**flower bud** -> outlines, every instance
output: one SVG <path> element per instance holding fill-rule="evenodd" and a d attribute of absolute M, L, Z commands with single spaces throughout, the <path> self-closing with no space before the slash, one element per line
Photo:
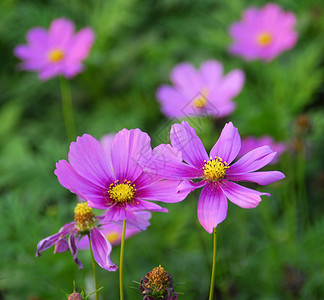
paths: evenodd
<path fill-rule="evenodd" d="M 172 275 L 166 272 L 163 267 L 160 266 L 155 268 L 150 272 L 149 272 L 141 279 L 140 284 L 140 289 L 143 296 L 143 300 L 153 300 L 158 299 L 173 300 L 177 300 L 177 293 L 174 291 Z"/>
<path fill-rule="evenodd" d="M 83 300 L 83 298 L 80 293 L 75 292 L 71 294 L 70 294 L 68 298 L 68 300 Z"/>

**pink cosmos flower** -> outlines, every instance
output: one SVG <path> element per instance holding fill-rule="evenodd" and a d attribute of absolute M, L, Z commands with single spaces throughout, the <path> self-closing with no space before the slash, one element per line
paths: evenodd
<path fill-rule="evenodd" d="M 196 70 L 191 64 L 185 63 L 177 65 L 171 72 L 171 80 L 175 86 L 162 85 L 157 91 L 157 98 L 161 105 L 161 109 L 164 114 L 171 118 L 177 118 L 204 115 L 212 115 L 216 117 L 223 117 L 230 114 L 235 108 L 235 103 L 231 100 L 241 92 L 244 82 L 245 77 L 242 71 L 237 69 L 230 72 L 225 76 L 223 76 L 223 67 L 221 63 L 215 60 L 212 60 L 201 63 L 200 70 Z"/>
<path fill-rule="evenodd" d="M 229 50 L 232 54 L 241 56 L 248 60 L 252 60 L 259 59 L 267 61 L 271 61 L 283 51 L 291 49 L 296 44 L 298 34 L 293 30 L 296 22 L 294 13 L 288 12 L 284 12 L 281 7 L 274 3 L 270 3 L 259 9 L 253 7 L 245 10 L 241 21 L 231 25 L 229 33 L 233 40 Z"/>
<path fill-rule="evenodd" d="M 126 228 L 125 237 L 126 239 L 147 229 L 150 224 L 149 220 L 151 217 L 151 213 L 146 211 L 142 211 L 140 212 L 133 212 L 136 218 L 135 222 L 131 220 L 126 223 Z M 99 227 L 101 232 L 106 238 L 112 246 L 120 244 L 122 235 L 122 230 L 123 222 L 121 221 L 116 222 L 112 223 L 105 223 L 101 221 Z M 87 236 L 84 236 L 77 245 L 77 249 L 89 249 L 89 240 Z"/>
<path fill-rule="evenodd" d="M 136 220 L 135 212 L 144 211 L 142 210 L 167 212 L 169 210 L 147 200 L 159 201 L 173 203 L 181 201 L 187 196 L 188 192 L 180 190 L 182 181 L 180 180 L 161 180 L 161 178 L 149 173 L 145 172 L 139 164 L 139 160 L 150 156 L 152 151 L 150 143 L 150 137 L 145 133 L 138 129 L 128 130 L 124 129 L 115 135 L 114 139 L 103 148 L 99 141 L 87 134 L 77 138 L 77 141 L 71 143 L 68 156 L 69 162 L 62 160 L 57 163 L 55 172 L 61 185 L 78 195 L 82 199 L 88 202 L 89 206 L 94 208 L 106 210 L 105 214 L 104 221 Z"/>
<path fill-rule="evenodd" d="M 259 138 L 254 137 L 252 136 L 248 136 L 246 137 L 242 140 L 240 152 L 238 153 L 238 157 L 241 157 L 250 151 L 258 147 L 268 145 L 271 149 L 277 153 L 276 157 L 268 164 L 272 164 L 275 163 L 279 161 L 279 157 L 282 153 L 286 151 L 286 147 L 285 143 L 279 143 L 275 142 L 271 136 L 266 136 L 266 135 Z"/>
<path fill-rule="evenodd" d="M 82 239 L 85 235 L 89 237 L 91 241 L 93 254 L 96 261 L 101 267 L 109 271 L 113 271 L 117 270 L 117 266 L 112 263 L 110 259 L 110 255 L 112 247 L 102 232 L 101 229 L 96 226 L 96 218 L 91 209 L 85 202 L 83 203 L 78 203 L 75 209 L 75 221 L 64 225 L 59 231 L 59 232 L 40 241 L 37 246 L 36 257 L 40 256 L 42 251 L 46 250 L 55 244 L 54 253 L 59 253 L 70 250 L 73 256 L 74 262 L 78 265 L 79 269 L 83 268 L 81 261 L 77 259 L 78 253 L 78 249 L 77 245 L 78 240 Z"/>
<path fill-rule="evenodd" d="M 68 78 L 71 78 L 82 71 L 83 67 L 82 62 L 88 55 L 91 47 L 94 41 L 94 32 L 89 28 L 84 28 L 74 35 L 74 24 L 69 20 L 62 18 L 53 20 L 51 24 L 48 33 L 44 28 L 36 27 L 29 30 L 26 37 L 28 44 L 26 45 L 19 45 L 13 50 L 16 56 L 23 60 L 21 67 L 23 70 L 34 71 L 39 71 L 39 78 L 42 80 L 46 80 L 58 75 L 62 75 Z"/>
<path fill-rule="evenodd" d="M 183 122 L 180 124 L 173 124 L 170 135 L 172 147 L 170 145 L 163 147 L 153 152 L 151 158 L 152 164 L 146 166 L 146 170 L 155 172 L 160 176 L 172 179 L 178 179 L 182 178 L 195 180 L 183 187 L 192 190 L 203 187 L 198 204 L 198 220 L 207 232 L 212 233 L 213 229 L 226 218 L 228 205 L 226 197 L 232 202 L 243 208 L 253 208 L 257 206 L 261 200 L 261 195 L 271 196 L 267 193 L 262 193 L 255 190 L 244 187 L 233 182 L 236 181 L 248 181 L 257 183 L 261 185 L 266 185 L 272 183 L 285 177 L 283 173 L 276 171 L 255 172 L 272 161 L 276 154 L 267 146 L 257 148 L 249 152 L 236 162 L 232 164 L 233 160 L 237 157 L 241 147 L 241 140 L 238 131 L 231 122 L 226 124 L 218 140 L 211 150 L 209 157 L 201 141 L 196 134 L 194 128 L 190 127 L 189 122 Z M 165 154 L 168 151 L 168 161 L 161 159 Z M 171 151 L 174 155 L 174 158 L 170 155 Z M 181 154 L 182 159 L 178 160 Z"/>

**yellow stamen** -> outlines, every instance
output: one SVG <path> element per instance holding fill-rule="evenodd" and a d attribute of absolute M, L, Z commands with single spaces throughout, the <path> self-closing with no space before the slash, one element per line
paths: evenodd
<path fill-rule="evenodd" d="M 267 46 L 272 43 L 273 38 L 272 35 L 267 32 L 262 32 L 264 33 L 260 33 L 257 37 L 257 41 L 258 45 L 263 46 Z"/>
<path fill-rule="evenodd" d="M 193 103 L 194 107 L 199 108 L 197 109 L 201 109 L 205 107 L 207 103 L 208 91 L 206 88 L 204 88 L 199 95 L 194 101 Z"/>
<path fill-rule="evenodd" d="M 117 243 L 115 242 L 119 241 L 120 237 L 120 234 L 119 233 L 115 231 L 116 232 L 111 232 L 106 235 L 106 239 L 111 243 Z"/>
<path fill-rule="evenodd" d="M 51 50 L 48 55 L 48 58 L 50 62 L 55 63 L 62 61 L 64 57 L 64 52 L 60 49 L 53 49 L 55 50 Z"/>
<path fill-rule="evenodd" d="M 225 176 L 226 172 L 226 171 L 229 167 L 225 161 L 223 162 L 222 158 L 218 157 L 215 157 L 214 160 L 211 156 L 210 158 L 210 161 L 205 161 L 205 164 L 203 168 L 205 178 L 212 181 L 217 181 L 221 179 Z"/>
<path fill-rule="evenodd" d="M 123 204 L 126 202 L 131 202 L 134 198 L 136 190 L 135 185 L 136 184 L 131 185 L 131 182 L 126 180 L 125 179 L 123 183 L 119 183 L 119 179 L 110 185 L 108 192 L 108 193 L 111 199 L 115 202 Z"/>
<path fill-rule="evenodd" d="M 88 207 L 87 203 L 85 202 L 81 202 L 83 203 L 78 203 L 74 210 L 75 215 L 74 222 L 75 220 L 77 226 L 81 231 L 88 230 L 89 230 L 92 225 L 94 224 L 95 220 L 95 216 L 92 211 L 92 208 Z"/>

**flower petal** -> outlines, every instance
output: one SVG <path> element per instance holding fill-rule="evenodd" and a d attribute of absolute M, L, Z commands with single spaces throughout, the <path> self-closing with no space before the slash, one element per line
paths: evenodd
<path fill-rule="evenodd" d="M 37 250 L 35 256 L 38 257 L 41 255 L 40 253 L 46 250 L 52 246 L 62 237 L 64 237 L 65 238 L 69 233 L 73 231 L 75 223 L 76 222 L 72 222 L 72 223 L 65 224 L 59 231 L 59 232 L 40 241 L 37 246 Z"/>
<path fill-rule="evenodd" d="M 234 160 L 238 153 L 240 149 L 241 145 L 241 140 L 240 136 L 238 132 L 238 129 L 233 126 L 232 122 L 228 122 L 224 127 L 218 140 L 212 149 L 211 148 L 210 156 L 214 158 L 216 156 L 217 156 L 223 159 L 223 161 L 227 162 L 227 164 L 229 164 Z"/>
<path fill-rule="evenodd" d="M 86 201 L 87 201 L 89 206 L 99 209 L 107 209 L 107 201 L 105 196 L 108 190 L 91 182 L 78 174 L 68 162 L 64 160 L 60 160 L 56 165 L 56 169 L 54 173 L 58 178 L 60 184 Z"/>
<path fill-rule="evenodd" d="M 94 257 L 96 261 L 100 266 L 101 267 L 109 271 L 116 271 L 118 267 L 110 261 L 110 254 L 112 249 L 111 245 L 108 241 L 101 233 L 96 227 L 95 227 L 90 230 L 90 238 L 92 246 L 93 254 Z"/>
<path fill-rule="evenodd" d="M 143 187 L 137 189 L 137 193 L 136 197 L 143 199 L 155 201 L 160 201 L 168 203 L 175 203 L 184 200 L 190 191 L 184 192 L 179 190 L 179 180 L 162 180 L 164 181 L 155 182 L 147 186 Z"/>
<path fill-rule="evenodd" d="M 227 200 L 224 194 L 220 188 L 216 184 L 212 183 L 208 183 L 203 189 L 199 198 L 197 213 L 200 224 L 202 225 L 207 232 L 212 233 L 214 228 L 226 218 L 228 205 Z"/>
<path fill-rule="evenodd" d="M 110 166 L 100 143 L 100 142 L 90 135 L 85 134 L 82 136 L 77 138 L 77 142 L 72 142 L 70 146 L 70 150 L 68 155 L 69 161 L 71 165 L 77 173 L 86 179 L 100 187 L 104 188 L 109 187 L 109 184 L 114 181 L 114 177 Z"/>
<path fill-rule="evenodd" d="M 128 180 L 133 182 L 141 174 L 143 170 L 139 163 L 140 157 L 147 157 L 151 156 L 152 149 L 150 143 L 150 138 L 147 133 L 143 132 L 138 129 L 126 130 L 128 129 L 123 129 L 115 135 L 111 148 L 111 155 L 113 167 L 116 178 L 120 181 Z"/>
<path fill-rule="evenodd" d="M 222 81 L 223 67 L 221 63 L 215 60 L 209 60 L 201 64 L 200 68 L 200 72 L 207 89 L 210 91 L 216 87 L 214 86 L 218 86 L 221 81 Z"/>
<path fill-rule="evenodd" d="M 50 46 L 54 48 L 54 49 L 57 47 L 61 47 L 65 48 L 70 42 L 73 36 L 74 30 L 74 24 L 69 20 L 62 18 L 52 21 L 52 22 L 50 26 L 48 35 Z"/>
<path fill-rule="evenodd" d="M 75 233 L 71 233 L 69 237 L 68 242 L 71 253 L 73 257 L 74 262 L 77 264 L 79 269 L 82 269 L 83 267 L 83 266 L 80 260 L 77 258 L 78 254 L 78 250 L 76 246 L 75 239 Z"/>
<path fill-rule="evenodd" d="M 183 159 L 191 165 L 201 170 L 204 165 L 204 160 L 208 160 L 208 156 L 206 151 L 200 139 L 196 134 L 195 129 L 190 126 L 188 122 L 184 121 L 180 124 L 174 124 L 171 129 L 170 136 L 172 146 L 182 152 Z"/>
<path fill-rule="evenodd" d="M 247 188 L 226 180 L 222 180 L 219 184 L 219 185 L 228 199 L 235 204 L 243 208 L 247 209 L 256 207 L 261 201 L 261 197 L 259 196 L 263 195 L 270 196 L 270 194 L 268 193 L 262 193 L 252 189 Z"/>
<path fill-rule="evenodd" d="M 73 37 L 72 42 L 69 49 L 67 57 L 67 62 L 70 63 L 74 63 L 79 62 L 85 59 L 89 54 L 90 49 L 95 39 L 94 31 L 87 27 L 81 30 Z"/>
<path fill-rule="evenodd" d="M 222 81 L 222 83 L 219 88 L 220 97 L 223 98 L 232 98 L 238 95 L 241 91 L 243 87 L 245 79 L 245 77 L 244 73 L 240 70 L 233 70 L 226 75 Z"/>
<path fill-rule="evenodd" d="M 273 160 L 276 155 L 276 152 L 273 152 L 269 146 L 263 146 L 258 148 L 257 148 L 249 152 L 242 157 L 229 168 L 226 173 L 229 175 L 234 175 L 251 172 L 255 171 L 263 167 L 268 164 Z"/>
<path fill-rule="evenodd" d="M 226 179 L 233 181 L 246 181 L 253 182 L 257 183 L 261 185 L 267 185 L 282 179 L 286 177 L 285 176 L 284 174 L 278 171 L 266 171 L 264 172 L 245 173 L 241 174 L 233 175 L 228 175 L 227 174 Z"/>

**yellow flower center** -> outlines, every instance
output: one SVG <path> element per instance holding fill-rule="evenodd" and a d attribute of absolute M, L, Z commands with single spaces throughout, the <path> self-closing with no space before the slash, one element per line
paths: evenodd
<path fill-rule="evenodd" d="M 115 231 L 116 232 L 111 232 L 106 235 L 106 239 L 111 243 L 114 243 L 118 241 L 120 237 L 120 234 L 119 233 Z"/>
<path fill-rule="evenodd" d="M 201 109 L 205 107 L 207 103 L 208 91 L 206 88 L 204 88 L 199 95 L 193 102 L 193 106 L 196 108 Z"/>
<path fill-rule="evenodd" d="M 53 49 L 55 50 L 51 50 L 48 55 L 48 58 L 50 62 L 55 63 L 62 61 L 64 57 L 64 52 L 62 50 L 58 49 Z"/>
<path fill-rule="evenodd" d="M 161 265 L 160 266 L 155 268 L 145 276 L 149 279 L 149 281 L 146 285 L 146 289 L 147 288 L 154 290 L 159 290 L 166 286 L 168 286 L 169 280 L 169 275 Z"/>
<path fill-rule="evenodd" d="M 92 225 L 94 224 L 95 220 L 95 216 L 93 213 L 91 208 L 89 207 L 88 206 L 86 202 L 81 202 L 83 203 L 78 203 L 74 210 L 75 215 L 74 220 L 75 221 L 78 228 L 82 231 L 89 230 Z"/>
<path fill-rule="evenodd" d="M 272 35 L 266 32 L 262 32 L 264 33 L 260 33 L 257 37 L 257 41 L 258 45 L 263 46 L 267 46 L 271 43 L 273 39 Z"/>
<path fill-rule="evenodd" d="M 222 158 L 218 157 L 215 157 L 214 160 L 211 156 L 210 159 L 211 160 L 207 162 L 205 159 L 205 164 L 203 168 L 205 178 L 212 181 L 217 181 L 221 179 L 225 176 L 226 172 L 226 171 L 229 167 L 225 161 L 223 162 Z"/>
<path fill-rule="evenodd" d="M 119 183 L 119 180 L 116 181 L 110 185 L 110 187 L 108 191 L 110 198 L 115 202 L 123 204 L 126 202 L 131 202 L 134 198 L 136 190 L 135 185 L 134 183 L 132 186 L 130 181 L 124 180 L 124 183 Z"/>

